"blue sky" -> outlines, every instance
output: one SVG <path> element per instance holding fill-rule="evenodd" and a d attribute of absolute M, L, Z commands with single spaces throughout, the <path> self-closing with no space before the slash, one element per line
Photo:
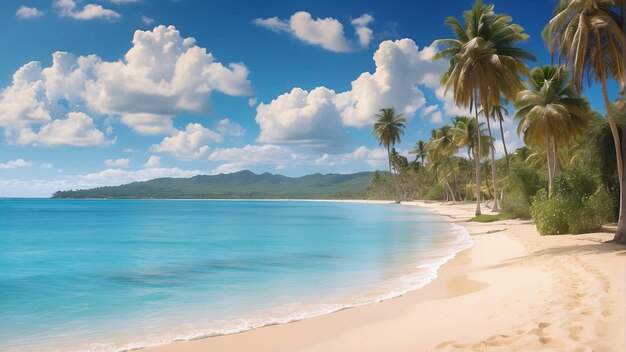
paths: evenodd
<path fill-rule="evenodd" d="M 405 154 L 418 139 L 427 139 L 432 129 L 464 111 L 453 106 L 438 87 L 437 79 L 446 63 L 429 60 L 436 48 L 430 46 L 434 39 L 451 36 L 443 21 L 449 15 L 458 16 L 473 3 L 467 0 L 433 1 L 283 1 L 97 0 L 14 1 L 0 0 L 0 128 L 2 132 L 0 154 L 0 196 L 48 196 L 56 190 L 109 185 L 164 176 L 185 177 L 200 173 L 211 174 L 247 169 L 296 176 L 317 172 L 352 172 L 385 168 L 385 155 L 371 134 L 372 115 L 379 107 L 394 106 L 409 118 L 407 131 L 398 149 Z M 555 0 L 514 1 L 494 0 L 496 12 L 506 12 L 532 36 L 524 46 L 536 54 L 543 65 L 550 61 L 539 33 L 550 17 Z M 506 124 L 509 149 L 521 146 L 513 120 Z M 604 110 L 597 87 L 585 90 L 595 109 Z M 618 92 L 613 83 L 609 90 Z"/>

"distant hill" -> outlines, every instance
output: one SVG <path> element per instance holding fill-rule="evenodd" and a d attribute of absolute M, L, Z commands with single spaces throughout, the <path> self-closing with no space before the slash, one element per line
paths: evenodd
<path fill-rule="evenodd" d="M 346 199 L 361 198 L 365 196 L 365 191 L 374 172 L 363 172 L 352 174 L 316 174 L 295 178 L 267 173 L 257 174 L 247 170 L 230 174 L 208 175 L 200 175 L 189 178 L 160 178 L 142 182 L 135 182 L 118 186 L 97 187 L 92 189 L 63 191 L 55 192 L 51 198 L 93 198 L 138 199 L 150 198 L 167 199 L 309 199 Z"/>

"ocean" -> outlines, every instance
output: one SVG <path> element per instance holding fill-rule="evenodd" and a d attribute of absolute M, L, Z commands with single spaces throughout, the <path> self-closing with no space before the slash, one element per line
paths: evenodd
<path fill-rule="evenodd" d="M 207 200 L 97 200 L 1 199 L 0 207 L 0 351 L 122 351 L 147 346 L 239 332 L 267 325 L 298 320 L 395 297 L 424 286 L 434 278 L 440 266 L 460 251 L 471 246 L 472 241 L 467 232 L 443 218 L 417 206 L 350 202 Z"/>

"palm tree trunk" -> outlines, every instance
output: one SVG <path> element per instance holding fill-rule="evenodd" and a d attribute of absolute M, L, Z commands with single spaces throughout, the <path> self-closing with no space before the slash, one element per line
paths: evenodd
<path fill-rule="evenodd" d="M 510 164 L 508 151 L 506 146 L 503 128 L 502 118 L 500 116 L 499 119 L 499 125 L 501 136 L 503 147 L 505 155 L 507 170 L 507 174 L 511 173 L 510 172 Z"/>
<path fill-rule="evenodd" d="M 559 176 L 561 168 L 561 164 L 559 155 L 558 150 L 558 146 L 557 141 L 553 139 L 553 177 L 556 178 Z"/>
<path fill-rule="evenodd" d="M 391 146 L 387 145 L 389 167 L 389 170 L 394 184 L 396 199 L 396 203 L 400 203 L 399 188 L 398 184 L 394 172 L 393 174 L 391 159 L 390 147 Z"/>
<path fill-rule="evenodd" d="M 626 244 L 626 225 L 625 212 L 623 207 L 626 202 L 626 193 L 620 187 L 620 208 L 617 229 L 613 241 L 622 244 Z M 626 155 L 626 141 L 622 140 L 621 149 L 622 155 Z M 626 123 L 622 123 L 622 135 L 626 137 Z M 622 179 L 619 180 L 623 183 L 622 184 L 626 183 L 626 172 L 622 172 Z"/>
<path fill-rule="evenodd" d="M 497 186 L 497 175 L 495 155 L 495 149 L 492 144 L 491 150 L 492 168 L 492 178 L 493 194 L 494 202 L 492 208 L 492 212 L 499 212 Z M 487 122 L 488 130 L 490 139 L 493 141 L 492 132 L 490 126 L 490 118 L 486 115 L 485 115 Z"/>
<path fill-rule="evenodd" d="M 624 176 L 626 172 L 619 167 L 619 162 L 621 159 L 618 159 L 618 170 L 622 170 L 620 181 L 620 207 L 617 231 L 613 240 L 618 243 L 622 244 L 626 244 L 626 220 L 622 214 L 624 214 L 624 206 L 626 203 L 626 194 L 621 186 L 626 183 Z M 626 100 L 626 67 L 625 67 L 623 68 L 622 87 L 622 100 Z M 622 0 L 622 29 L 626 28 L 626 0 Z M 626 66 L 626 49 L 626 45 L 622 45 L 623 64 Z M 622 140 L 621 147 L 622 155 L 626 155 L 626 142 Z M 626 136 L 626 123 L 622 123 L 622 136 Z M 605 104 L 608 99 L 605 97 Z M 624 165 L 624 161 L 622 160 L 622 165 Z"/>
<path fill-rule="evenodd" d="M 601 84 L 603 96 L 604 101 L 610 127 L 614 142 L 617 164 L 618 177 L 620 188 L 620 194 L 623 193 L 623 188 L 624 183 L 623 176 L 624 172 L 623 168 L 622 149 L 618 130 L 610 103 L 608 93 L 606 86 L 606 74 L 604 70 L 602 70 L 601 75 Z M 622 218 L 623 201 L 622 203 L 623 194 L 620 198 L 620 213 L 619 217 Z M 601 67 L 604 67 L 603 59 L 602 55 L 599 55 Z"/>
<path fill-rule="evenodd" d="M 475 171 L 476 193 L 476 207 L 475 216 L 481 215 L 481 209 L 480 202 L 481 204 L 480 175 L 480 165 L 481 145 L 480 130 L 480 126 L 478 122 L 478 112 L 476 94 L 477 96 L 476 90 L 474 90 L 473 95 L 473 99 L 475 115 L 475 121 L 477 128 L 477 144 L 475 162 Z"/>
<path fill-rule="evenodd" d="M 548 197 L 552 197 L 553 179 L 553 172 L 551 162 L 551 151 L 550 138 L 548 132 L 548 124 L 546 119 L 545 124 L 545 135 L 546 149 L 546 153 L 548 172 Z"/>

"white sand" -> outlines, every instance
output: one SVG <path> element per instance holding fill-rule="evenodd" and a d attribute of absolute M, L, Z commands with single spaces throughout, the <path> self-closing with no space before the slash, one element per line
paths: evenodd
<path fill-rule="evenodd" d="M 626 351 L 625 298 L 626 247 L 602 242 L 612 239 L 611 232 L 571 236 L 539 236 L 531 222 L 512 220 L 483 224 L 466 222 L 473 214 L 474 204 L 452 205 L 413 203 L 449 216 L 450 220 L 468 229 L 475 240 L 475 246 L 460 254 L 441 269 L 439 277 L 426 287 L 398 298 L 288 324 L 271 326 L 238 334 L 177 343 L 146 349 L 146 351 L 318 351 L 528 351 Z"/>

